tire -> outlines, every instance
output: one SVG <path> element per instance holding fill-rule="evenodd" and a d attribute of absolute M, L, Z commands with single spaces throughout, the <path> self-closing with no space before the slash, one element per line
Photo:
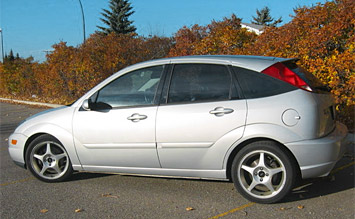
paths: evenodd
<path fill-rule="evenodd" d="M 258 142 L 254 142 L 242 148 L 235 157 L 232 164 L 232 179 L 237 190 L 241 194 L 247 199 L 254 202 L 268 204 L 277 202 L 284 198 L 289 193 L 293 187 L 294 182 L 296 178 L 296 173 L 295 166 L 289 152 L 281 148 L 277 143 L 270 141 L 260 141 Z"/>
<path fill-rule="evenodd" d="M 65 149 L 61 143 L 57 139 L 50 135 L 45 134 L 38 137 L 33 141 L 30 144 L 26 152 L 25 159 L 26 157 L 26 164 L 28 168 L 34 176 L 42 181 L 47 182 L 60 182 L 65 180 L 73 173 L 73 169 L 68 155 Z"/>

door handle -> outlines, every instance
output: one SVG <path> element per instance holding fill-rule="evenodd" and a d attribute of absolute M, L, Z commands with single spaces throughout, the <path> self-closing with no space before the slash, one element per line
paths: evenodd
<path fill-rule="evenodd" d="M 147 116 L 145 115 L 141 115 L 137 113 L 132 114 L 130 117 L 127 118 L 127 119 L 132 121 L 133 122 L 140 122 L 138 121 L 143 120 L 147 118 Z"/>
<path fill-rule="evenodd" d="M 229 108 L 219 107 L 217 107 L 213 110 L 209 111 L 210 114 L 214 114 L 214 115 L 219 117 L 224 115 L 225 114 L 229 114 L 233 112 L 234 112 L 234 110 Z"/>

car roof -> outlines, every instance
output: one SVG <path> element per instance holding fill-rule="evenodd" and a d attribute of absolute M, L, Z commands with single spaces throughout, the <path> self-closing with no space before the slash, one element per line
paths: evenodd
<path fill-rule="evenodd" d="M 132 66 L 132 67 L 137 68 L 137 65 L 142 65 L 142 67 L 157 64 L 173 64 L 190 63 L 223 64 L 227 64 L 244 68 L 260 72 L 275 63 L 279 62 L 283 62 L 291 60 L 297 60 L 292 58 L 290 59 L 273 57 L 259 56 L 237 55 L 200 55 L 196 56 L 187 56 L 167 58 L 153 60 L 140 63 Z"/>

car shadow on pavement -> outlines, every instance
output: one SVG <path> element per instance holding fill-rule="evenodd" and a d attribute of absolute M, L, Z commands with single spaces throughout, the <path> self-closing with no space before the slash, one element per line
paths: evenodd
<path fill-rule="evenodd" d="M 177 181 L 186 182 L 209 182 L 225 184 L 226 183 L 234 183 L 230 180 L 225 180 L 209 178 L 188 177 L 169 176 L 164 176 L 146 175 L 137 175 L 125 174 L 121 174 L 119 175 L 127 177 L 146 178 L 159 180 L 170 181 L 174 181 L 179 182 Z"/>
<path fill-rule="evenodd" d="M 74 181 L 86 180 L 89 179 L 100 178 L 114 175 L 115 174 L 100 173 L 84 172 L 75 172 L 70 178 L 66 180 L 67 182 Z"/>
<path fill-rule="evenodd" d="M 170 181 L 168 180 L 181 181 L 192 181 L 203 182 L 201 181 L 220 183 L 232 183 L 231 180 L 210 179 L 204 179 L 189 177 L 160 176 L 150 175 L 128 174 L 130 173 L 103 173 L 83 172 L 74 172 L 72 176 L 66 180 L 66 182 L 83 180 L 92 179 L 111 176 L 118 175 L 122 177 L 138 178 L 145 179 L 150 179 L 165 180 Z"/>
<path fill-rule="evenodd" d="M 313 198 L 327 195 L 332 194 L 351 189 L 355 187 L 355 164 L 354 166 L 355 148 L 354 135 L 351 135 L 347 147 L 346 152 L 341 160 L 340 159 L 329 175 L 325 177 L 319 178 L 309 179 L 303 180 L 297 184 L 295 188 L 282 202 L 290 202 Z"/>
<path fill-rule="evenodd" d="M 351 189 L 355 187 L 355 180 L 354 175 L 355 171 L 355 167 L 353 163 L 354 162 L 353 158 L 351 159 L 344 159 L 344 158 L 340 161 L 344 165 L 348 164 L 349 166 L 345 168 L 340 171 L 333 173 L 325 177 L 312 179 L 302 180 L 298 185 L 282 202 L 290 202 L 304 200 L 336 193 L 344 191 Z"/>

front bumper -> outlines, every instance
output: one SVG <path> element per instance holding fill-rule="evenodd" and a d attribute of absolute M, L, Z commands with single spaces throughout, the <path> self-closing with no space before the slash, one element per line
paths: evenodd
<path fill-rule="evenodd" d="M 13 133 L 9 138 L 8 145 L 9 145 L 8 149 L 10 156 L 15 163 L 16 164 L 24 168 L 25 168 L 24 151 L 25 144 L 27 140 L 28 137 L 22 134 L 17 133 Z M 13 144 L 13 140 L 16 140 L 16 144 Z"/>
<path fill-rule="evenodd" d="M 346 126 L 338 122 L 333 132 L 322 138 L 302 141 L 294 142 L 285 145 L 289 148 L 296 158 L 300 167 L 302 176 L 303 179 L 308 178 L 324 176 L 328 175 L 333 168 L 336 163 L 344 154 L 347 142 L 346 138 L 348 130 L 347 130 Z"/>

